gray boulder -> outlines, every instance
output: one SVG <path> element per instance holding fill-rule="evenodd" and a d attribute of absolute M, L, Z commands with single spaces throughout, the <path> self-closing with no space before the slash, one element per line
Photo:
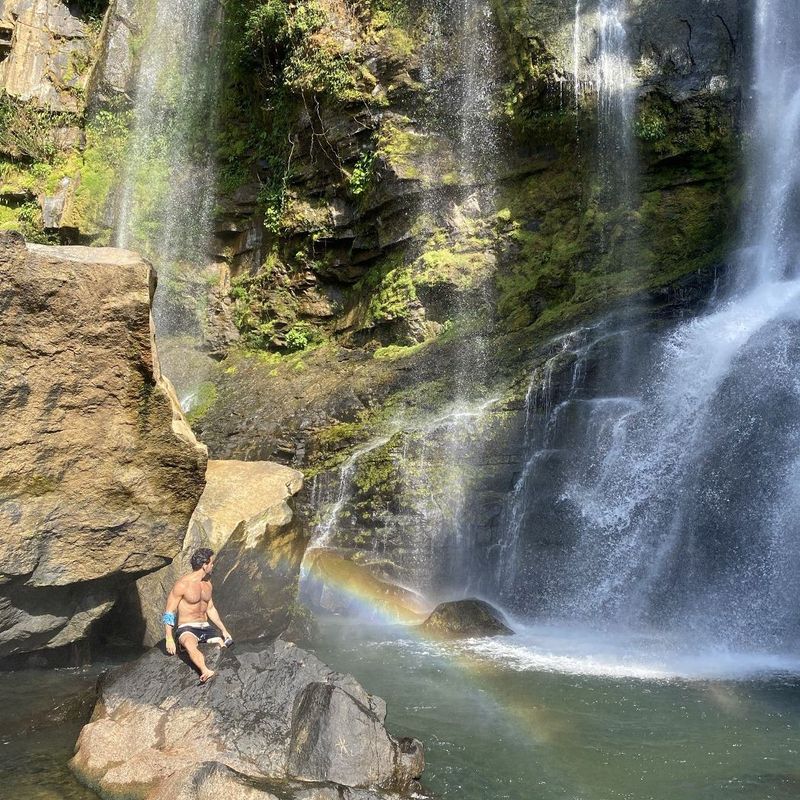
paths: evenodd
<path fill-rule="evenodd" d="M 437 606 L 420 628 L 425 634 L 437 638 L 447 638 L 451 639 L 511 635 L 515 634 L 506 624 L 501 612 L 486 602 L 473 598 L 443 603 Z"/>
<path fill-rule="evenodd" d="M 218 673 L 208 685 L 201 685 L 190 665 L 155 648 L 133 663 L 112 672 L 103 682 L 91 722 L 82 730 L 71 766 L 80 780 L 108 799 L 136 797 L 145 800 L 204 800 L 207 790 L 203 776 L 223 788 L 214 796 L 241 799 L 279 797 L 283 800 L 325 798 L 327 787 L 336 790 L 330 797 L 363 800 L 390 796 L 385 793 L 414 791 L 424 764 L 421 744 L 415 740 L 397 740 L 385 730 L 385 702 L 368 694 L 352 677 L 333 672 L 314 656 L 280 639 L 270 644 L 230 650 L 206 649 L 207 660 Z"/>
<path fill-rule="evenodd" d="M 308 685 L 298 696 L 295 703 L 289 748 L 288 773 L 300 779 L 312 781 L 329 781 L 348 786 L 365 788 L 374 785 L 382 785 L 397 789 L 408 790 L 425 767 L 421 746 L 413 740 L 396 741 L 386 732 L 381 719 L 351 694 L 333 684 L 317 682 Z M 342 733 L 348 731 L 353 746 L 342 746 Z"/>

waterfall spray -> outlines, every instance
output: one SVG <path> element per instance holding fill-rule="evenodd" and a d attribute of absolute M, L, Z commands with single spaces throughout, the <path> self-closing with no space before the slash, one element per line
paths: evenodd
<path fill-rule="evenodd" d="M 571 534 L 562 558 L 545 557 L 537 570 L 535 593 L 516 579 L 512 593 L 530 612 L 591 622 L 666 629 L 695 640 L 749 648 L 787 648 L 795 643 L 800 616 L 795 589 L 800 572 L 800 543 L 796 522 L 800 499 L 796 484 L 800 469 L 800 389 L 796 377 L 800 361 L 800 284 L 796 255 L 800 238 L 796 201 L 800 180 L 800 80 L 800 27 L 789 0 L 759 0 L 756 18 L 755 102 L 752 112 L 748 202 L 743 214 L 743 245 L 737 257 L 738 277 L 730 294 L 715 299 L 710 313 L 680 325 L 660 340 L 636 342 L 636 379 L 615 380 L 633 394 L 625 399 L 583 383 L 557 406 L 543 425 L 554 425 L 555 414 L 572 414 L 571 434 L 555 440 L 571 464 L 568 472 L 550 476 L 537 473 L 555 499 L 559 526 Z M 530 513 L 517 539 L 537 541 L 537 516 Z M 539 511 L 542 501 L 528 490 L 524 501 Z M 631 341 L 622 321 L 617 330 L 620 341 Z M 605 347 L 599 337 L 592 346 L 600 352 Z M 606 352 L 604 364 L 619 360 Z"/>
<path fill-rule="evenodd" d="M 209 244 L 215 200 L 216 177 L 212 152 L 220 71 L 217 36 L 221 26 L 221 6 L 218 0 L 156 0 L 146 22 L 134 97 L 133 123 L 121 186 L 118 192 L 115 231 L 116 246 L 139 249 L 154 262 L 159 281 L 154 303 L 154 319 L 158 336 L 188 335 L 195 346 L 201 337 L 200 322 L 190 308 L 186 313 L 186 277 L 197 276 L 208 263 Z M 182 394 L 188 395 L 198 382 L 196 377 L 177 376 L 181 358 L 172 359 L 162 350 L 162 366 Z"/>

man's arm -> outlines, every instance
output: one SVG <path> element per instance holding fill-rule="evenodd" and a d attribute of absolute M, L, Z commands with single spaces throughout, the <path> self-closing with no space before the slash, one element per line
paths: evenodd
<path fill-rule="evenodd" d="M 232 638 L 225 627 L 217 610 L 213 602 L 210 598 L 206 611 L 208 619 L 220 630 L 224 639 Z"/>
<path fill-rule="evenodd" d="M 166 609 L 163 618 L 165 625 L 165 635 L 167 652 L 171 655 L 176 654 L 176 644 L 174 639 L 173 632 L 177 622 L 176 617 L 179 604 L 183 594 L 183 589 L 180 582 L 176 582 L 167 598 Z"/>

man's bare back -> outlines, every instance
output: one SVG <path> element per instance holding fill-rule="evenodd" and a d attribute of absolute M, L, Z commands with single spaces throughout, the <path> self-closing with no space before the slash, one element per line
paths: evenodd
<path fill-rule="evenodd" d="M 214 565 L 213 552 L 207 548 L 201 548 L 194 553 L 191 559 L 193 571 L 178 579 L 169 594 L 163 619 L 166 627 L 166 649 L 171 656 L 177 652 L 176 639 L 186 651 L 192 661 L 199 670 L 201 683 L 209 680 L 215 673 L 206 666 L 205 658 L 197 646 L 202 643 L 212 643 L 227 646 L 232 640 L 214 605 L 212 596 L 213 588 L 209 577 Z"/>

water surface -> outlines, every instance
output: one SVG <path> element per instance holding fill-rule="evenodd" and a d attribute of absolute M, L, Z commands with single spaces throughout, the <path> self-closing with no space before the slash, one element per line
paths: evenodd
<path fill-rule="evenodd" d="M 79 669 L 23 670 L 0 674 L 3 679 L 0 683 L 0 789 L 0 796 L 21 800 L 97 800 L 97 795 L 80 785 L 67 767 L 84 720 L 72 710 L 79 706 L 78 698 L 90 691 L 107 664 Z M 83 705 L 86 716 L 92 706 Z"/>
<path fill-rule="evenodd" d="M 321 622 L 314 649 L 334 668 L 354 674 L 368 690 L 381 696 L 389 703 L 388 727 L 393 734 L 417 736 L 426 745 L 425 785 L 442 797 L 463 800 L 618 800 L 721 800 L 725 798 L 780 800 L 800 797 L 800 664 L 796 659 L 768 654 L 670 652 L 667 641 L 661 651 L 646 637 L 613 638 L 543 626 L 507 640 L 478 640 L 448 647 L 420 640 L 389 627 L 350 624 L 336 619 Z"/>

